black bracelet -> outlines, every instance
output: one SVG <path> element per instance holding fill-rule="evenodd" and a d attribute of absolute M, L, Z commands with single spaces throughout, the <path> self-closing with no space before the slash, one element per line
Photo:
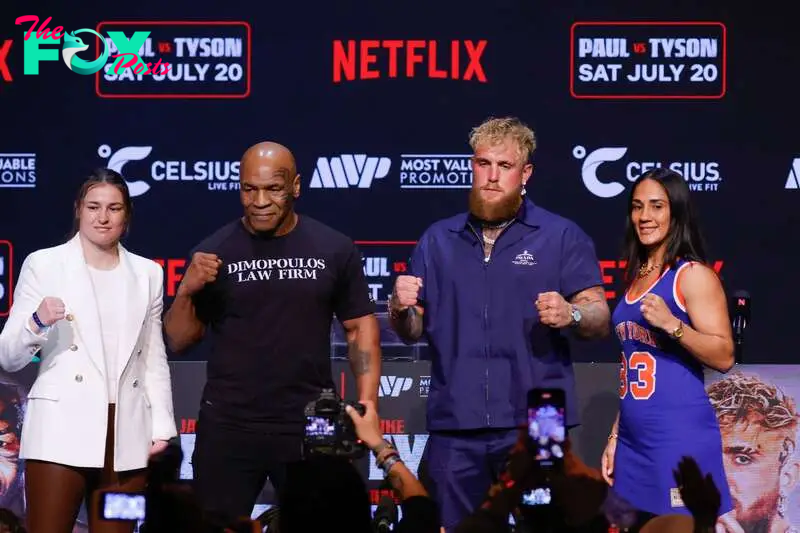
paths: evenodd
<path fill-rule="evenodd" d="M 41 329 L 45 329 L 48 327 L 44 324 L 43 324 L 38 315 L 36 311 L 34 311 L 32 315 L 32 317 L 37 326 Z"/>

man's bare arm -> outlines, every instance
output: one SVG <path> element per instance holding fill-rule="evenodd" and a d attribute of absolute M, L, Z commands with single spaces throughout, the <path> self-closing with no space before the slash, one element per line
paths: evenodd
<path fill-rule="evenodd" d="M 359 318 L 343 321 L 342 324 L 346 332 L 348 347 L 348 355 L 351 369 L 355 377 L 359 400 L 369 400 L 377 404 L 379 383 L 381 370 L 380 333 L 378 321 L 375 315 L 371 314 Z"/>
<path fill-rule="evenodd" d="M 424 325 L 423 320 L 424 308 L 418 305 L 413 306 L 401 311 L 393 311 L 391 299 L 389 303 L 390 309 L 390 322 L 392 327 L 404 343 L 409 344 L 413 344 L 419 341 L 424 331 Z"/>
<path fill-rule="evenodd" d="M 570 299 L 570 303 L 577 307 L 581 315 L 581 319 L 576 329 L 577 334 L 581 337 L 587 339 L 599 339 L 608 336 L 610 332 L 610 311 L 606 300 L 604 287 L 600 286 L 596 286 L 583 290 L 576 294 Z"/>
<path fill-rule="evenodd" d="M 164 326 L 168 348 L 176 354 L 192 346 L 201 340 L 205 332 L 205 326 L 196 316 L 194 305 L 190 296 L 179 289 L 171 306 L 164 317 Z"/>

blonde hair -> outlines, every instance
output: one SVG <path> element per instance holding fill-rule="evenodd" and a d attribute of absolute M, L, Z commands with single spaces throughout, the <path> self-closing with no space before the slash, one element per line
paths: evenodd
<path fill-rule="evenodd" d="M 729 428 L 741 422 L 753 422 L 768 430 L 784 430 L 787 434 L 787 439 L 784 445 L 784 450 L 779 459 L 782 464 L 796 447 L 796 431 L 800 417 L 797 412 L 796 404 L 793 398 L 774 385 L 765 383 L 755 376 L 737 372 L 728 377 L 714 383 L 707 390 L 711 404 L 715 408 L 720 428 Z"/>
<path fill-rule="evenodd" d="M 501 118 L 490 118 L 471 130 L 469 143 L 474 152 L 478 146 L 487 144 L 491 146 L 501 143 L 510 138 L 517 145 L 523 164 L 528 163 L 536 148 L 536 138 L 532 129 L 515 117 L 505 117 Z"/>

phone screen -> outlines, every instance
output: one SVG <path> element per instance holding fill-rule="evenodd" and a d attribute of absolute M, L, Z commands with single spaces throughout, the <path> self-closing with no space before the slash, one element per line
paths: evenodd
<path fill-rule="evenodd" d="M 110 492 L 101 493 L 100 510 L 102 520 L 137 521 L 142 521 L 145 519 L 146 503 L 145 494 Z"/>
<path fill-rule="evenodd" d="M 563 390 L 557 389 L 532 389 L 528 395 L 528 431 L 530 448 L 536 459 L 542 467 L 547 468 L 560 466 L 563 462 L 566 432 L 565 417 L 565 396 Z"/>

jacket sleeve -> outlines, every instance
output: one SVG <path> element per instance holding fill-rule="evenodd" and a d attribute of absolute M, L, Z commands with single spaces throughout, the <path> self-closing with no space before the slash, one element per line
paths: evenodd
<path fill-rule="evenodd" d="M 7 372 L 16 372 L 28 365 L 46 342 L 50 327 L 36 335 L 29 324 L 32 313 L 36 311 L 44 297 L 41 286 L 38 269 L 45 267 L 31 254 L 24 261 L 21 270 L 13 295 L 13 303 L 7 320 L 0 335 L 0 367 Z"/>
<path fill-rule="evenodd" d="M 152 440 L 168 440 L 178 435 L 174 413 L 170 371 L 162 331 L 163 291 L 163 271 L 157 264 L 153 263 L 155 273 L 150 276 L 152 282 L 156 282 L 155 296 L 150 303 L 148 314 L 146 337 L 143 349 L 145 367 L 145 381 L 146 393 L 151 404 L 153 429 Z"/>

